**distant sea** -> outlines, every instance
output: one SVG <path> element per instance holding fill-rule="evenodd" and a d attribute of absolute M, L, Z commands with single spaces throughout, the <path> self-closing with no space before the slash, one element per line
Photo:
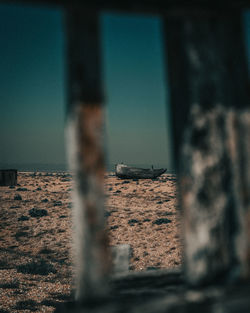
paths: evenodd
<path fill-rule="evenodd" d="M 68 172 L 69 170 L 67 164 L 59 164 L 39 163 L 29 163 L 25 164 L 13 163 L 6 164 L 2 163 L 0 163 L 0 169 L 17 169 L 18 171 L 29 172 Z"/>
<path fill-rule="evenodd" d="M 0 163 L 0 169 L 17 169 L 18 171 L 31 172 L 70 172 L 69 168 L 67 164 L 52 164 L 46 163 L 48 164 L 42 163 L 30 163 L 24 164 L 12 163 L 8 164 L 4 163 Z M 129 166 L 133 166 L 143 168 L 151 168 L 152 164 L 128 164 Z M 115 164 L 107 164 L 106 168 L 108 172 L 114 172 L 115 170 Z M 153 164 L 154 168 L 168 168 L 166 165 L 158 164 Z M 167 172 L 169 173 L 173 173 L 176 171 L 168 169 Z"/>

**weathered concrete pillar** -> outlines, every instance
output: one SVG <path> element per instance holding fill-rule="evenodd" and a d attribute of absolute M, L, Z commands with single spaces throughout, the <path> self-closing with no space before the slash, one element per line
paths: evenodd
<path fill-rule="evenodd" d="M 76 300 L 81 301 L 100 296 L 104 296 L 107 292 L 107 279 L 110 269 L 110 254 L 108 248 L 107 236 L 104 230 L 105 221 L 104 216 L 104 167 L 103 134 L 103 94 L 101 82 L 99 18 L 96 11 L 83 9 L 79 7 L 66 9 L 67 27 L 68 67 L 69 80 L 68 85 L 69 91 L 67 122 L 67 136 L 70 166 L 74 173 L 75 182 L 73 207 L 74 221 L 74 229 L 76 261 Z"/>
<path fill-rule="evenodd" d="M 250 113 L 248 105 L 247 84 L 247 69 L 241 19 L 241 12 L 224 10 L 223 12 L 209 11 L 201 12 L 187 12 L 183 15 L 167 18 L 165 25 L 165 32 L 167 47 L 171 101 L 173 116 L 175 151 L 175 157 L 179 171 L 180 191 L 180 200 L 183 213 L 184 224 L 185 258 L 185 269 L 188 282 L 193 284 L 212 283 L 219 280 L 230 281 L 250 277 L 250 238 L 249 234 L 250 216 L 250 143 L 249 137 L 250 125 Z"/>

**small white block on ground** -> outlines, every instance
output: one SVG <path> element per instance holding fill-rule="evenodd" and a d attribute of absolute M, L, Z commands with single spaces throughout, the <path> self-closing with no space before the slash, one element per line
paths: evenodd
<path fill-rule="evenodd" d="M 126 244 L 119 244 L 121 245 L 114 246 L 110 249 L 112 249 L 112 256 L 113 268 L 113 272 L 114 274 L 128 272 L 129 270 L 129 268 L 131 249 L 130 245 Z"/>

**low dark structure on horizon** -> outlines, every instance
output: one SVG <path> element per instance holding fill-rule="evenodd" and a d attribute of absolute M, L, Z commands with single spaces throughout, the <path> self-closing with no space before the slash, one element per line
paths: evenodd
<path fill-rule="evenodd" d="M 117 164 L 115 170 L 116 176 L 122 179 L 154 179 L 165 173 L 167 169 L 162 168 L 158 169 L 148 169 L 132 167 L 122 164 Z"/>
<path fill-rule="evenodd" d="M 12 186 L 17 185 L 17 170 L 15 169 L 3 169 L 5 170 L 0 170 L 0 186 Z"/>

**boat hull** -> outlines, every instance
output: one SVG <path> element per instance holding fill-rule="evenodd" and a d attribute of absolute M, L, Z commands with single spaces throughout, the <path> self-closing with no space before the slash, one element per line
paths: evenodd
<path fill-rule="evenodd" d="M 163 168 L 159 169 L 147 169 L 131 167 L 122 164 L 118 164 L 116 167 L 116 176 L 122 179 L 154 179 L 166 172 L 166 169 Z"/>

